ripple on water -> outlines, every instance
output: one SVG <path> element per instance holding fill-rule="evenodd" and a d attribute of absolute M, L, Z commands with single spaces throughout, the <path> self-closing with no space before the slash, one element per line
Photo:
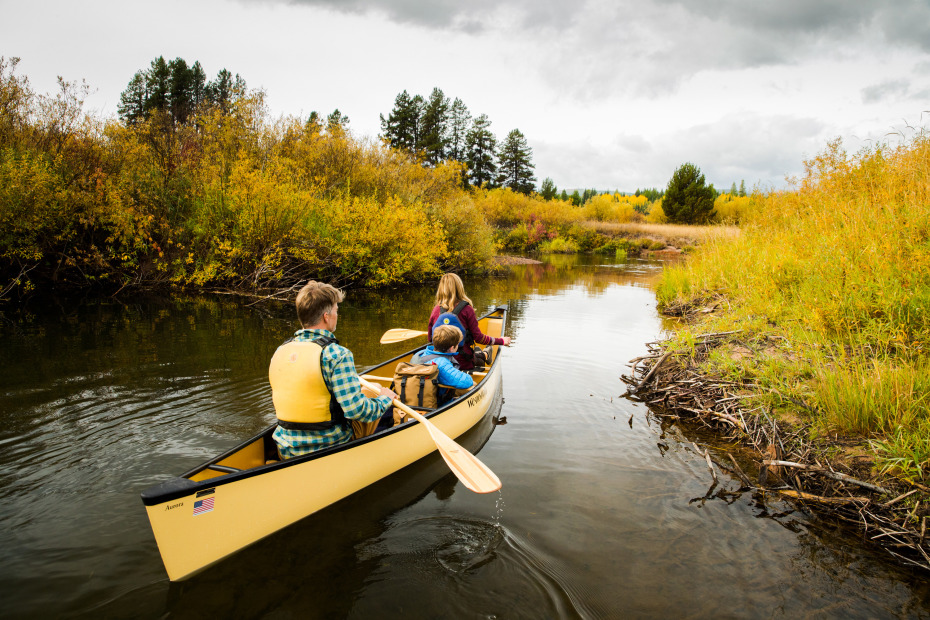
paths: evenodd
<path fill-rule="evenodd" d="M 483 520 L 459 516 L 431 516 L 406 519 L 396 523 L 379 538 L 368 542 L 358 551 L 360 561 L 376 561 L 384 568 L 370 576 L 362 597 L 353 609 L 353 617 L 362 617 L 377 609 L 382 617 L 401 616 L 409 599 L 396 597 L 398 592 L 416 592 L 416 613 L 427 616 L 433 611 L 454 609 L 463 617 L 583 617 L 588 615 L 576 594 L 570 591 L 553 563 L 493 519 Z"/>

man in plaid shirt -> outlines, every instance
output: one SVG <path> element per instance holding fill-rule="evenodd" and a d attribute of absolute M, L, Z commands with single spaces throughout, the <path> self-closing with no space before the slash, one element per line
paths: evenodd
<path fill-rule="evenodd" d="M 295 337 L 276 350 L 269 373 L 278 423 L 273 435 L 282 458 L 291 458 L 350 441 L 354 435 L 349 421 L 370 422 L 378 420 L 398 395 L 384 387 L 377 398 L 368 398 L 362 392 L 352 353 L 338 344 L 333 335 L 338 321 L 338 305 L 344 298 L 343 292 L 328 284 L 310 281 L 299 291 L 296 301 L 298 317 L 303 328 L 295 333 Z"/>

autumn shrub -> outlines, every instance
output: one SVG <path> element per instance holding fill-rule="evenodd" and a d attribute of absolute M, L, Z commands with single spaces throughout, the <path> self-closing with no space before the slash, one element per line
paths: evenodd
<path fill-rule="evenodd" d="M 422 205 L 415 203 L 406 203 L 397 198 L 391 198 L 383 204 L 370 197 L 345 197 L 328 201 L 319 211 L 325 213 L 328 224 L 324 229 L 316 231 L 316 241 L 321 247 L 325 242 L 333 247 L 341 277 L 347 281 L 361 280 L 373 286 L 405 281 L 421 281 L 441 274 L 447 253 L 447 247 L 442 225 L 428 217 Z M 387 226 L 384 219 L 371 216 L 381 210 L 390 220 Z"/>
<path fill-rule="evenodd" d="M 526 223 L 520 222 L 512 228 L 508 230 L 501 230 L 500 243 L 502 248 L 508 251 L 517 252 L 524 252 L 528 249 L 529 243 L 529 233 Z"/>
<path fill-rule="evenodd" d="M 715 213 L 714 222 L 729 224 L 738 224 L 744 220 L 752 206 L 752 196 L 734 196 L 730 194 L 721 194 L 715 199 L 714 206 Z"/>
<path fill-rule="evenodd" d="M 595 253 L 602 254 L 616 254 L 622 251 L 625 255 L 636 251 L 638 254 L 639 244 L 625 238 L 609 239 L 604 243 L 595 249 Z"/>
<path fill-rule="evenodd" d="M 428 203 L 426 210 L 427 215 L 441 225 L 447 248 L 447 255 L 443 262 L 444 267 L 452 268 L 480 270 L 490 267 L 496 254 L 496 247 L 493 227 L 487 222 L 472 196 L 464 192 L 459 192 L 432 203 Z M 393 223 L 388 220 L 383 223 L 393 227 Z"/>
<path fill-rule="evenodd" d="M 572 223 L 565 234 L 566 238 L 572 240 L 577 246 L 579 252 L 589 252 L 594 250 L 608 241 L 606 236 L 598 233 L 594 228 L 576 223 Z"/>
<path fill-rule="evenodd" d="M 668 218 L 665 214 L 662 208 L 662 200 L 661 198 L 651 203 L 646 218 L 646 222 L 653 224 L 665 224 L 669 222 Z"/>
<path fill-rule="evenodd" d="M 474 191 L 474 198 L 481 212 L 484 213 L 489 223 L 500 228 L 511 228 L 521 222 L 530 227 L 534 226 L 533 222 L 538 222 L 547 233 L 559 233 L 567 230 L 570 225 L 583 219 L 579 210 L 575 209 L 569 201 L 555 200 L 545 200 L 537 195 L 525 195 L 506 188 L 487 189 L 481 188 Z"/>
<path fill-rule="evenodd" d="M 490 266 L 496 249 L 493 230 L 483 212 L 485 199 L 462 188 L 462 165 L 453 161 L 426 168 L 410 156 L 376 141 L 357 139 L 341 126 L 324 127 L 289 116 L 269 121 L 262 92 L 247 93 L 222 108 L 205 105 L 191 113 L 190 122 L 180 124 L 160 109 L 130 123 L 97 120 L 82 110 L 85 87 L 64 82 L 54 98 L 34 95 L 26 79 L 15 75 L 15 63 L 0 59 L 0 297 L 53 281 L 78 286 L 108 280 L 113 287 L 167 283 L 182 286 L 245 288 L 288 287 L 310 275 L 375 286 L 431 278 L 444 270 L 483 270 Z M 491 199 L 516 205 L 527 216 L 526 239 L 538 244 L 553 228 L 545 205 L 526 204 L 527 197 L 500 190 Z"/>
<path fill-rule="evenodd" d="M 638 209 L 644 209 L 648 201 L 645 196 L 626 196 L 618 193 L 614 194 L 605 193 L 593 196 L 581 207 L 582 217 L 587 220 L 602 222 L 625 222 L 644 221 L 644 217 Z"/>

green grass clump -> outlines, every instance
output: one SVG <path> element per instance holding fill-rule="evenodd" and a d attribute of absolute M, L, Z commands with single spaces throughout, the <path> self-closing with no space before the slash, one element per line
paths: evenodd
<path fill-rule="evenodd" d="M 546 254 L 576 254 L 579 250 L 578 244 L 574 240 L 558 237 L 554 239 L 542 242 L 539 246 L 539 252 Z"/>

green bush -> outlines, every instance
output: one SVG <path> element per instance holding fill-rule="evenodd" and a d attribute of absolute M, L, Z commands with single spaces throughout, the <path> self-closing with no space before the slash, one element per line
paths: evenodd
<path fill-rule="evenodd" d="M 574 240 L 557 237 L 557 238 L 547 241 L 542 242 L 539 247 L 539 251 L 543 253 L 573 254 L 578 253 L 578 245 Z"/>
<path fill-rule="evenodd" d="M 636 246 L 627 239 L 612 239 L 596 248 L 593 252 L 600 254 L 616 254 L 621 251 L 625 254 L 629 255 Z"/>

